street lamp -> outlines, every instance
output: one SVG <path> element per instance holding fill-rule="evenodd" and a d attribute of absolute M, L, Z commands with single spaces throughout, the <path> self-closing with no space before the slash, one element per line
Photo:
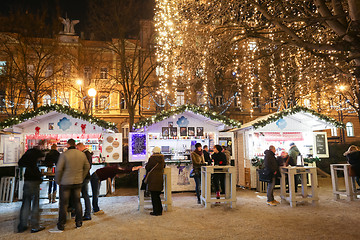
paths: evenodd
<path fill-rule="evenodd" d="M 88 96 L 91 97 L 91 116 L 93 113 L 93 105 L 94 97 L 95 97 L 97 92 L 94 88 L 90 88 L 88 91 Z"/>

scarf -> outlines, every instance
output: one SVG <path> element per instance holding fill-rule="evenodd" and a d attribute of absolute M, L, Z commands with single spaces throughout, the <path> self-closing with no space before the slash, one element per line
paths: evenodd
<path fill-rule="evenodd" d="M 200 151 L 199 152 L 197 148 L 193 151 L 196 153 L 200 156 L 202 156 L 203 152 L 202 150 Z"/>

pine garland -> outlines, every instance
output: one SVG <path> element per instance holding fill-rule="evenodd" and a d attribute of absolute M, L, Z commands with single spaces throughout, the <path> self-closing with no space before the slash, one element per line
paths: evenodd
<path fill-rule="evenodd" d="M 52 111 L 57 111 L 55 112 L 66 114 L 75 118 L 84 120 L 89 122 L 98 126 L 106 129 L 117 130 L 115 123 L 109 122 L 103 120 L 89 115 L 76 110 L 70 107 L 59 104 L 54 104 L 50 105 L 40 106 L 37 110 L 33 111 L 28 111 L 21 114 L 15 117 L 12 117 L 1 122 L 0 123 L 0 129 L 8 128 L 20 123 L 24 122 L 37 116 L 46 114 Z"/>
<path fill-rule="evenodd" d="M 255 129 L 266 126 L 267 125 L 278 120 L 290 115 L 292 115 L 299 112 L 304 112 L 309 113 L 315 116 L 320 119 L 325 121 L 333 125 L 338 128 L 345 128 L 345 124 L 323 114 L 321 114 L 311 109 L 301 106 L 295 106 L 295 107 L 283 110 L 274 114 L 268 118 L 267 119 L 256 122 L 253 126 Z"/>
<path fill-rule="evenodd" d="M 235 120 L 229 118 L 225 116 L 221 115 L 214 111 L 209 111 L 205 110 L 201 107 L 195 105 L 187 104 L 188 105 L 183 105 L 178 107 L 174 107 L 169 110 L 165 110 L 153 116 L 140 121 L 134 124 L 134 128 L 137 129 L 144 128 L 142 127 L 148 126 L 161 121 L 170 117 L 176 114 L 180 114 L 186 111 L 190 111 L 196 114 L 202 115 L 211 119 L 211 120 L 218 121 L 228 126 L 237 127 L 241 127 L 241 123 Z"/>

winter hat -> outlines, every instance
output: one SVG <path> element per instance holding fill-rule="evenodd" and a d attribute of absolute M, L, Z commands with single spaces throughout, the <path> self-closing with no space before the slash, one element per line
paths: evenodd
<path fill-rule="evenodd" d="M 295 145 L 295 143 L 293 141 L 291 144 L 290 142 L 290 147 Z"/>
<path fill-rule="evenodd" d="M 160 153 L 161 151 L 160 147 L 157 146 L 153 148 L 152 152 L 155 153 Z"/>

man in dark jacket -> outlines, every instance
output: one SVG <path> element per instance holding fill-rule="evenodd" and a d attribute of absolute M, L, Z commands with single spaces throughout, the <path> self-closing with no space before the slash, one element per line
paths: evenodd
<path fill-rule="evenodd" d="M 88 185 L 90 181 L 90 171 L 89 171 L 87 175 L 84 180 L 81 191 L 82 198 L 84 199 L 85 205 L 85 209 L 83 219 L 84 221 L 91 220 L 91 207 L 90 198 L 88 192 Z M 91 170 L 92 162 L 92 157 L 93 153 L 88 150 L 83 143 L 78 143 L 76 147 L 78 150 L 83 152 L 86 156 L 90 166 L 90 168 Z"/>
<path fill-rule="evenodd" d="M 99 209 L 98 202 L 99 190 L 101 182 L 101 181 L 109 179 L 113 179 L 116 175 L 125 173 L 129 173 L 129 172 L 138 170 L 141 166 L 124 169 L 118 166 L 107 166 L 96 170 L 91 176 L 90 180 L 92 191 L 92 197 L 93 211 L 94 215 L 99 215 L 104 214 L 104 211 Z"/>
<path fill-rule="evenodd" d="M 214 162 L 214 165 L 223 166 L 227 165 L 227 161 L 226 156 L 222 151 L 222 147 L 219 145 L 215 145 L 213 149 L 214 153 L 212 154 L 212 158 Z M 216 195 L 219 200 L 220 196 L 220 185 L 221 187 L 221 192 L 224 193 L 225 191 L 225 174 L 221 173 L 215 173 L 214 176 L 214 183 L 215 187 Z"/>
<path fill-rule="evenodd" d="M 203 147 L 203 151 L 205 162 L 208 164 L 206 165 L 211 165 L 212 161 L 210 157 L 209 150 L 207 145 L 204 145 Z"/>
<path fill-rule="evenodd" d="M 275 181 L 276 175 L 278 171 L 278 164 L 276 160 L 275 154 L 276 150 L 274 146 L 271 145 L 268 150 L 265 150 L 264 155 L 265 153 L 264 161 L 265 169 L 270 175 L 272 180 L 268 183 L 267 192 L 267 204 L 270 205 L 275 206 L 280 203 L 279 202 L 275 200 L 273 194 L 273 190 L 275 185 Z"/>
<path fill-rule="evenodd" d="M 48 168 L 48 172 L 52 172 L 55 174 L 54 168 L 56 165 L 60 154 L 57 150 L 57 146 L 58 145 L 54 144 L 51 146 L 51 150 L 46 155 L 44 163 L 47 168 Z M 49 179 L 48 194 L 49 203 L 55 203 L 56 201 L 57 184 L 56 183 L 54 180 L 54 176 L 48 176 Z"/>
<path fill-rule="evenodd" d="M 60 196 L 59 207 L 59 217 L 57 225 L 57 229 L 53 229 L 52 232 L 56 232 L 63 231 L 65 227 L 66 219 L 66 213 L 69 202 L 70 195 L 72 197 L 76 215 L 75 219 L 76 227 L 82 227 L 82 209 L 80 199 L 80 194 L 82 185 L 85 178 L 88 173 L 90 166 L 87 159 L 85 154 L 75 148 L 75 139 L 69 139 L 67 142 L 68 147 L 67 151 L 61 154 L 56 168 L 55 180 L 59 185 L 59 192 Z"/>
<path fill-rule="evenodd" d="M 34 147 L 34 148 L 27 150 L 25 154 L 21 157 L 18 163 L 19 167 L 26 167 L 24 178 L 23 194 L 21 210 L 20 211 L 20 222 L 18 226 L 18 233 L 23 232 L 27 230 L 28 226 L 28 220 L 30 213 L 31 208 L 31 232 L 33 233 L 41 231 L 45 229 L 45 228 L 39 225 L 39 221 L 40 217 L 39 212 L 39 198 L 40 184 L 42 181 L 42 176 L 37 166 L 39 159 L 44 156 L 43 152 L 38 147 Z"/>

